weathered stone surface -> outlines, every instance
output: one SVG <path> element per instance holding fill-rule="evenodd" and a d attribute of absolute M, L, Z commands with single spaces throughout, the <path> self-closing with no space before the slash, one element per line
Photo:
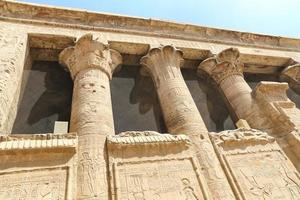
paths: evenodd
<path fill-rule="evenodd" d="M 105 142 L 106 136 L 114 134 L 114 128 L 111 101 L 109 81 L 115 68 L 120 64 L 122 59 L 120 54 L 114 50 L 110 50 L 107 46 L 93 39 L 91 33 L 83 36 L 77 41 L 75 46 L 67 48 L 61 52 L 59 59 L 63 66 L 67 67 L 71 74 L 74 80 L 71 120 L 71 125 L 70 130 L 78 132 L 79 140 L 79 144 L 77 190 L 77 199 L 108 199 L 108 194 L 106 162 Z"/>
<path fill-rule="evenodd" d="M 296 93 L 300 94 L 300 64 L 296 64 L 285 68 L 281 73 L 280 76 L 280 80 L 283 81 L 288 82 L 291 89 L 293 89 Z"/>
<path fill-rule="evenodd" d="M 0 199 L 6 200 L 23 199 L 76 199 L 76 176 L 77 172 L 76 168 L 77 162 L 77 150 L 78 142 L 76 134 L 72 133 L 55 135 L 51 134 L 23 135 L 14 135 L 0 136 L 0 156 L 1 160 L 0 167 L 0 182 L 1 187 L 0 192 Z"/>
<path fill-rule="evenodd" d="M 0 0 L 0 199 L 127 199 L 131 200 L 142 199 L 190 200 L 203 199 L 227 200 L 232 199 L 300 199 L 300 182 L 299 178 L 300 162 L 300 112 L 285 94 L 288 88 L 288 84 L 275 82 L 260 82 L 253 91 L 244 80 L 243 73 L 275 75 L 274 81 L 286 81 L 294 91 L 298 92 L 299 87 L 300 40 L 288 38 L 223 30 L 149 19 L 143 19 L 59 8 L 39 6 Z M 74 81 L 70 133 L 23 135 L 9 135 L 27 79 L 22 69 L 29 69 L 35 60 L 58 61 L 69 72 Z M 164 134 L 151 131 L 128 131 L 115 135 L 109 82 L 112 78 L 113 74 L 119 64 L 140 66 L 140 60 L 143 67 L 142 74 L 151 76 L 156 89 L 168 132 Z M 198 67 L 199 75 L 209 77 L 224 97 L 223 99 L 239 129 L 209 134 L 181 74 L 181 68 L 194 69 Z M 279 80 L 277 72 L 281 72 Z"/>
<path fill-rule="evenodd" d="M 218 133 L 210 133 L 213 143 L 221 161 L 225 168 L 229 179 L 235 191 L 236 196 L 240 199 L 300 199 L 300 183 L 299 174 L 293 165 L 286 157 L 284 153 L 275 140 L 275 138 L 271 137 L 266 133 L 257 130 L 249 129 L 239 129 L 232 131 L 226 131 Z"/>
<path fill-rule="evenodd" d="M 156 87 L 164 118 L 168 131 L 173 134 L 185 134 L 190 136 L 195 149 L 195 153 L 201 166 L 202 164 L 203 173 L 213 198 L 217 199 L 220 198 L 230 199 L 234 198 L 233 194 L 222 170 L 209 139 L 205 125 L 187 87 L 181 74 L 180 69 L 182 62 L 182 52 L 174 47 L 172 46 L 162 46 L 160 47 L 150 49 L 147 55 L 141 58 L 141 63 L 152 78 Z M 223 194 L 218 193 L 213 191 L 221 190 L 221 187 L 224 192 Z"/>
<path fill-rule="evenodd" d="M 253 91 L 245 81 L 242 74 L 243 65 L 239 59 L 239 53 L 238 49 L 230 48 L 221 52 L 212 58 L 205 59 L 199 66 L 198 71 L 199 75 L 205 74 L 211 77 L 214 83 L 218 85 L 222 94 L 225 98 L 224 99 L 229 104 L 236 121 L 240 119 L 244 119 L 249 123 L 250 127 L 262 130 L 267 132 L 276 138 L 279 144 L 299 171 L 299 155 L 296 148 L 290 146 L 289 134 L 293 132 L 299 132 L 300 122 L 300 110 L 296 108 L 294 103 L 290 101 L 286 94 L 288 87 L 287 83 L 267 82 L 260 82 Z M 291 137 L 298 142 L 298 137 Z"/>
<path fill-rule="evenodd" d="M 111 175 L 111 187 L 112 199 L 179 199 L 211 199 L 212 197 L 207 188 L 205 178 L 202 174 L 197 160 L 192 153 L 191 142 L 187 135 L 177 135 L 161 134 L 154 132 L 132 132 L 123 132 L 116 136 L 109 136 L 107 143 L 108 147 L 109 163 Z"/>

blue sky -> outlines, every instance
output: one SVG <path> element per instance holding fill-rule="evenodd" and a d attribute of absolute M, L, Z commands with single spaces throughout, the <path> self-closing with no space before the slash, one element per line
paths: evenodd
<path fill-rule="evenodd" d="M 101 12 L 106 12 L 141 17 L 168 20 L 205 26 L 229 29 L 243 31 L 300 38 L 300 0 L 25 0 L 25 2 L 37 3 L 74 8 L 78 8 Z"/>

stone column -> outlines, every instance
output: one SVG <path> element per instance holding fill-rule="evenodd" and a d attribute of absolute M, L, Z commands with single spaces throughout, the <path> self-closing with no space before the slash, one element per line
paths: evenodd
<path fill-rule="evenodd" d="M 208 135 L 208 132 L 183 78 L 180 69 L 183 60 L 181 51 L 171 46 L 165 46 L 157 48 L 153 48 L 141 59 L 141 63 L 149 74 L 150 74 L 154 82 L 158 95 L 165 122 L 168 130 L 168 132 L 175 134 L 185 134 L 190 137 L 196 150 L 199 161 L 202 167 L 202 172 L 205 177 L 212 196 L 216 199 L 234 199 L 234 196 L 227 180 L 214 151 Z"/>
<path fill-rule="evenodd" d="M 198 74 L 202 74 L 204 73 L 208 75 L 218 87 L 223 94 L 227 102 L 230 106 L 230 112 L 234 115 L 235 119 L 233 120 L 237 121 L 240 119 L 244 119 L 252 126 L 255 122 L 251 122 L 258 119 L 254 118 L 257 114 L 255 107 L 251 94 L 252 90 L 244 79 L 243 76 L 243 70 L 244 66 L 239 60 L 239 53 L 238 49 L 233 48 L 229 48 L 221 52 L 215 56 L 211 58 L 206 59 L 199 65 L 198 70 Z"/>
<path fill-rule="evenodd" d="M 60 62 L 63 66 L 67 67 L 70 72 L 74 82 L 70 128 L 70 132 L 76 131 L 79 137 L 78 164 L 77 193 L 77 199 L 108 199 L 107 171 L 106 166 L 106 153 L 105 144 L 106 136 L 114 134 L 114 128 L 109 81 L 112 77 L 112 74 L 117 65 L 121 64 L 121 55 L 117 52 L 108 48 L 107 46 L 93 39 L 91 34 L 87 34 L 80 38 L 74 47 L 70 47 L 62 51 L 59 57 Z"/>
<path fill-rule="evenodd" d="M 288 67 L 285 68 L 280 74 L 280 80 L 289 83 L 289 87 L 295 92 L 300 95 L 300 64 L 298 63 L 299 64 L 292 65 Z"/>
<path fill-rule="evenodd" d="M 300 127 L 300 119 L 299 121 L 300 112 L 288 98 L 286 95 L 287 83 L 260 82 L 253 91 L 251 89 L 243 77 L 243 65 L 239 60 L 239 51 L 234 48 L 230 48 L 221 52 L 217 55 L 211 58 L 206 59 L 199 65 L 198 72 L 199 74 L 204 73 L 208 74 L 218 86 L 218 87 L 223 94 L 227 102 L 230 106 L 231 111 L 236 115 L 236 120 L 241 119 L 245 119 L 249 124 L 253 128 L 265 131 L 274 136 L 281 147 L 299 171 L 300 167 L 299 149 L 295 148 L 300 142 L 297 131 L 295 127 Z"/>

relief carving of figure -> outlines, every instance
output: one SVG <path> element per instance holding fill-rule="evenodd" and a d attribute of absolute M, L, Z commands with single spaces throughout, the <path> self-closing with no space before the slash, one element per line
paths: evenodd
<path fill-rule="evenodd" d="M 39 191 L 40 189 L 39 193 L 39 197 L 41 197 L 38 199 L 46 200 L 50 200 L 54 199 L 54 192 L 52 187 L 50 183 L 49 182 L 45 182 L 47 183 L 44 183 L 40 186 Z"/>
<path fill-rule="evenodd" d="M 26 200 L 27 196 L 27 192 L 25 188 L 22 187 L 22 185 L 19 185 L 15 186 L 15 188 L 13 192 L 14 195 L 16 200 Z"/>
<path fill-rule="evenodd" d="M 82 159 L 80 162 L 79 166 L 82 176 L 79 178 L 82 180 L 80 180 L 82 184 L 81 185 L 81 191 L 83 195 L 86 195 L 95 194 L 95 171 L 92 158 L 90 158 L 90 156 L 88 152 L 83 152 L 82 155 L 83 158 Z"/>
<path fill-rule="evenodd" d="M 130 176 L 131 178 L 131 182 L 133 187 L 132 190 L 132 195 L 134 200 L 145 200 L 144 190 L 145 191 L 143 184 L 143 179 L 141 175 L 132 175 Z"/>
<path fill-rule="evenodd" d="M 185 200 L 199 200 L 196 194 L 195 193 L 194 189 L 191 187 L 190 182 L 187 178 L 183 178 L 182 181 L 184 187 L 183 188 L 183 194 L 185 198 Z"/>
<path fill-rule="evenodd" d="M 219 171 L 221 170 L 215 170 L 214 167 L 216 166 L 216 162 L 215 158 L 211 156 L 213 154 L 212 149 L 213 148 L 207 140 L 202 140 L 201 144 L 197 146 L 200 149 L 197 154 L 197 158 L 198 156 L 201 160 L 202 158 L 202 165 L 206 168 L 208 169 L 208 175 L 211 180 L 213 180 L 222 179 L 223 177 L 221 172 Z"/>
<path fill-rule="evenodd" d="M 295 179 L 295 177 L 294 177 L 290 174 L 288 172 L 287 166 L 286 166 L 282 164 L 281 166 L 280 173 L 283 175 L 281 176 L 284 182 L 284 187 L 288 188 L 290 199 L 299 199 L 300 197 L 300 190 L 299 179 Z"/>
<path fill-rule="evenodd" d="M 275 187 L 271 184 L 273 183 L 265 184 L 261 185 L 256 179 L 256 177 L 252 175 L 250 176 L 245 173 L 241 168 L 240 170 L 241 174 L 245 177 L 247 184 L 248 182 L 248 187 L 247 185 L 249 192 L 253 195 L 258 197 L 256 198 L 259 198 L 264 197 L 261 199 L 272 199 L 272 189 Z"/>

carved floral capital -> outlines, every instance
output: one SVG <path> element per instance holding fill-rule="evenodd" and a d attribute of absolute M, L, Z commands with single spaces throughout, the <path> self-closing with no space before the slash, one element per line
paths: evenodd
<path fill-rule="evenodd" d="M 218 54 L 211 58 L 209 58 L 205 60 L 199 65 L 198 70 L 198 74 L 202 74 L 204 72 L 210 76 L 217 84 L 219 84 L 225 79 L 229 76 L 234 75 L 244 76 L 243 75 L 243 70 L 244 66 L 243 63 L 241 63 L 239 59 L 240 55 L 238 49 L 234 48 L 230 48 L 225 50 L 224 50 Z"/>
<path fill-rule="evenodd" d="M 159 47 L 153 48 L 151 48 L 148 53 L 148 54 L 141 58 L 140 62 L 144 69 L 153 76 L 155 76 L 159 75 L 164 72 L 164 74 L 161 75 L 166 75 L 165 73 L 172 73 L 169 69 L 173 67 L 177 68 L 181 68 L 183 61 L 183 57 L 182 59 L 183 54 L 181 50 L 178 49 L 171 45 L 168 45 Z"/>
<path fill-rule="evenodd" d="M 116 67 L 122 62 L 122 58 L 120 54 L 115 50 L 111 49 L 106 45 L 98 41 L 94 40 L 92 34 L 87 34 L 79 38 L 75 46 L 66 48 L 61 52 L 59 56 L 59 60 L 60 64 L 67 68 L 70 72 L 73 80 L 79 72 L 86 69 L 90 68 L 94 68 L 102 70 L 111 80 L 112 74 Z"/>

